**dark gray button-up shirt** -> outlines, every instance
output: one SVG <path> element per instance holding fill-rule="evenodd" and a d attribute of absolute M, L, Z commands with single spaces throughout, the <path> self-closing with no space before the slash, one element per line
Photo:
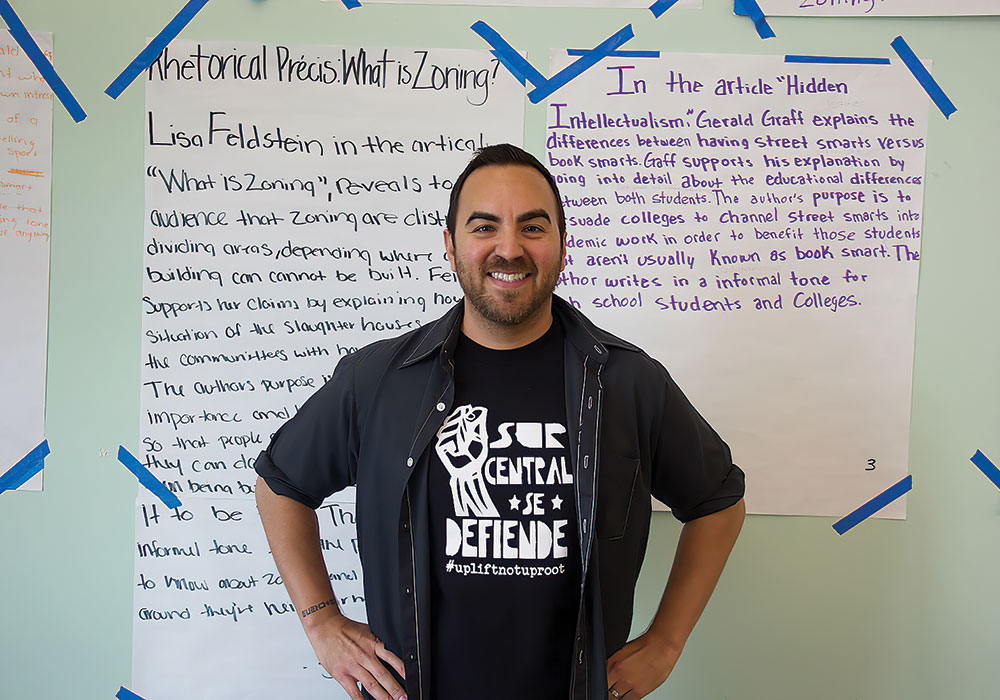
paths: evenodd
<path fill-rule="evenodd" d="M 427 484 L 430 442 L 451 409 L 455 392 L 453 360 L 464 308 L 461 302 L 439 320 L 399 337 L 374 343 L 341 360 L 332 376 L 274 436 L 270 445 L 257 459 L 256 470 L 274 492 L 316 508 L 328 495 L 356 485 L 358 538 L 370 629 L 405 663 L 407 696 L 413 700 L 428 700 L 430 664 L 430 562 Z M 577 529 L 582 560 L 581 593 L 571 685 L 571 700 L 607 700 L 606 659 L 626 643 L 631 624 L 634 590 L 646 548 L 651 514 L 651 494 L 669 506 L 682 523 L 736 504 L 744 493 L 744 473 L 732 462 L 729 448 L 689 403 L 661 365 L 638 348 L 602 330 L 558 297 L 553 297 L 553 311 L 565 328 L 564 391 L 577 506 Z"/>

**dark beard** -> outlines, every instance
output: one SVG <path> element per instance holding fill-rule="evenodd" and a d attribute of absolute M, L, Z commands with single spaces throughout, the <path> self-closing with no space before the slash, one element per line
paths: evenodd
<path fill-rule="evenodd" d="M 497 325 L 511 327 L 521 324 L 541 307 L 545 301 L 545 297 L 539 296 L 530 298 L 527 303 L 519 307 L 510 308 L 507 312 L 498 307 L 483 289 L 476 291 L 465 290 L 466 295 L 475 310 L 485 319 Z"/>
<path fill-rule="evenodd" d="M 497 305 L 486 289 L 485 283 L 475 288 L 469 281 L 471 277 L 468 272 L 461 264 L 456 264 L 460 284 L 466 297 L 476 312 L 486 320 L 499 326 L 510 327 L 516 326 L 524 322 L 540 309 L 550 298 L 558 280 L 558 270 L 551 280 L 538 277 L 539 285 L 532 296 L 522 305 L 515 307 L 502 306 Z M 511 266 L 506 266 L 509 271 Z"/>

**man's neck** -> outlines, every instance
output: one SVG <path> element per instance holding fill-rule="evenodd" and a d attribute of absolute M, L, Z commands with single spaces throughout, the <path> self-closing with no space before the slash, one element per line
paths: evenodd
<path fill-rule="evenodd" d="M 514 326 L 492 323 L 478 314 L 466 298 L 462 327 L 463 334 L 476 343 L 490 349 L 505 350 L 514 349 L 525 346 L 538 339 L 551 327 L 553 321 L 551 299 L 523 322 Z"/>

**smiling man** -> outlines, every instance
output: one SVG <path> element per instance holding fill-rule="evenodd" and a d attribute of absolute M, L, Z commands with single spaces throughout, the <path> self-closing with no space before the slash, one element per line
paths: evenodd
<path fill-rule="evenodd" d="M 464 335 L 488 347 L 503 349 L 520 347 L 540 337 L 551 325 L 553 292 L 564 264 L 564 218 L 562 208 L 542 173 L 529 165 L 483 166 L 471 171 L 456 183 L 444 238 L 446 250 L 465 294 Z"/>
<path fill-rule="evenodd" d="M 555 181 L 538 160 L 518 147 L 498 144 L 481 150 L 457 179 L 451 197 L 443 243 L 466 297 L 440 320 L 397 338 L 374 343 L 343 359 L 330 379 L 276 435 L 257 461 L 257 502 L 274 556 L 317 657 L 352 698 L 447 700 L 596 700 L 643 697 L 666 680 L 718 580 L 744 519 L 742 471 L 732 463 L 729 448 L 684 397 L 662 366 L 635 346 L 601 330 L 553 293 L 565 258 L 565 218 Z M 368 625 L 352 622 L 340 614 L 321 555 L 315 510 L 328 495 L 355 484 Z M 650 495 L 668 504 L 684 527 L 658 610 L 645 632 L 629 642 L 636 579 L 644 557 L 651 516 Z"/>

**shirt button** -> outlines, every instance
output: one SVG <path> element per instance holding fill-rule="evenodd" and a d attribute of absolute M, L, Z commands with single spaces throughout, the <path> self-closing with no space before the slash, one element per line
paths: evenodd
<path fill-rule="evenodd" d="M 411 589 L 408 587 L 407 586 L 404 590 L 404 592 L 406 596 L 410 596 L 411 594 Z"/>
<path fill-rule="evenodd" d="M 442 402 L 439 402 L 435 408 L 439 411 L 443 411 L 446 409 L 446 405 Z"/>
<path fill-rule="evenodd" d="M 409 457 L 406 462 L 407 467 L 412 467 L 414 463 L 414 461 L 412 457 Z"/>
<path fill-rule="evenodd" d="M 408 531 L 409 527 L 409 525 L 407 522 L 403 522 L 402 527 L 402 528 L 404 531 Z"/>
<path fill-rule="evenodd" d="M 411 661 L 411 662 L 415 660 L 415 655 L 411 653 L 408 656 L 409 661 Z"/>

